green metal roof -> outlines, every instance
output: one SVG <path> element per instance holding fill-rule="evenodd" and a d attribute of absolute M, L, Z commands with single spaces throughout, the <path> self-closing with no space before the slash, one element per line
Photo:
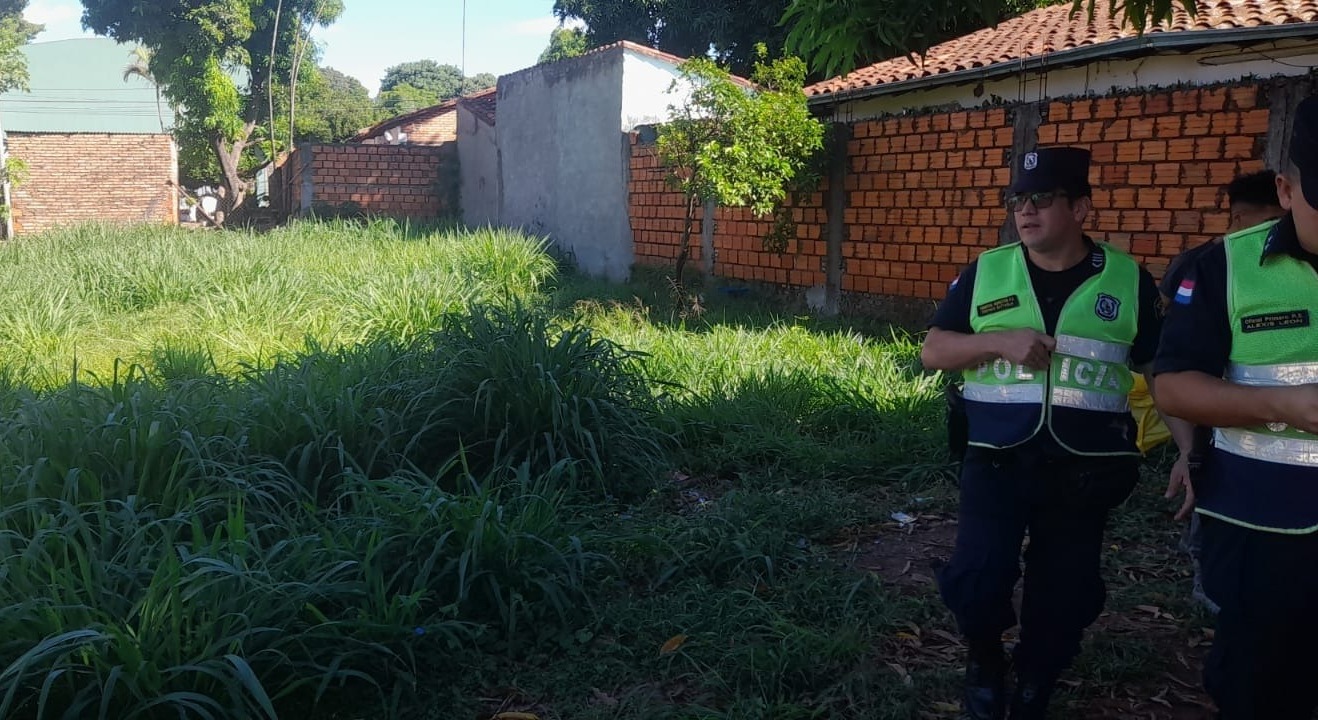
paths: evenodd
<path fill-rule="evenodd" d="M 29 44 L 23 48 L 28 64 L 30 92 L 12 91 L 0 94 L 0 129 L 6 132 L 106 133 L 145 134 L 162 132 L 162 119 L 167 132 L 173 125 L 173 115 L 163 98 L 158 104 L 155 86 L 139 76 L 124 77 L 124 69 L 134 62 L 133 46 L 120 44 L 108 38 L 83 38 Z"/>

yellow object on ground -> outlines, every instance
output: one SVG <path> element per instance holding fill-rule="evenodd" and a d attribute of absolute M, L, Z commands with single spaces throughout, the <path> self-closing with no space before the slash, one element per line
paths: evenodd
<path fill-rule="evenodd" d="M 1129 405 L 1137 425 L 1137 445 L 1141 453 L 1147 454 L 1150 450 L 1166 442 L 1171 439 L 1170 431 L 1160 416 L 1148 391 L 1147 383 L 1141 374 L 1135 374 L 1133 387 L 1129 395 Z"/>

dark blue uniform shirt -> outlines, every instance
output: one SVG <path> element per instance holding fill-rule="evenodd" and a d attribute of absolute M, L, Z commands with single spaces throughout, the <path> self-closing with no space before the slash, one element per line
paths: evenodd
<path fill-rule="evenodd" d="M 1227 258 L 1224 244 L 1216 243 L 1191 260 L 1192 264 L 1178 287 L 1171 290 L 1173 299 L 1163 331 L 1154 366 L 1154 373 L 1197 371 L 1217 377 L 1224 376 L 1229 360 L 1232 336 L 1227 307 Z M 1270 255 L 1284 253 L 1309 262 L 1318 270 L 1318 256 L 1305 251 L 1300 244 L 1292 216 L 1288 213 L 1274 225 L 1265 245 L 1260 262 Z"/>

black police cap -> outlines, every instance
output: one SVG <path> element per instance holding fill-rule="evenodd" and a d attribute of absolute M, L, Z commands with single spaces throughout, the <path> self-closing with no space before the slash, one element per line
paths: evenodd
<path fill-rule="evenodd" d="M 1010 193 L 1024 193 L 1043 192 L 1062 189 L 1072 196 L 1087 196 L 1092 192 L 1089 181 L 1090 151 L 1076 147 L 1047 147 L 1024 153 L 1018 160 L 1015 179 L 1009 189 Z"/>

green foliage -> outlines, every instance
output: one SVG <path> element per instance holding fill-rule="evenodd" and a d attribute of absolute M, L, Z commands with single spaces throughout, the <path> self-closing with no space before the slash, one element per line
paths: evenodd
<path fill-rule="evenodd" d="M 28 4 L 28 0 L 4 0 L 0 5 L 0 92 L 28 89 L 28 75 L 25 56 L 20 49 L 32 40 L 44 27 L 26 21 L 22 15 Z"/>
<path fill-rule="evenodd" d="M 551 32 L 549 43 L 538 59 L 539 64 L 550 63 L 584 54 L 590 47 L 588 38 L 585 32 L 578 28 L 558 27 Z"/>
<path fill-rule="evenodd" d="M 91 225 L 44 234 L 0 247 L 0 299 L 10 310 L 0 320 L 0 366 L 41 387 L 62 384 L 76 370 L 105 378 L 113 373 L 116 359 L 149 364 L 155 347 L 205 348 L 224 371 L 304 350 L 308 336 L 325 346 L 349 345 L 382 336 L 411 341 L 437 329 L 445 315 L 471 302 L 530 301 L 557 274 L 540 241 L 501 230 L 455 231 L 373 219 L 365 222 L 296 223 L 263 235 L 249 232 L 201 233 L 179 228 L 118 229 Z M 473 269 L 498 270 L 497 281 Z"/>
<path fill-rule="evenodd" d="M 427 59 L 399 64 L 388 68 L 381 82 L 381 91 L 376 100 L 377 106 L 389 117 L 432 106 L 453 98 L 493 86 L 496 81 L 495 76 L 485 73 L 465 78 L 458 67 L 451 65 L 442 65 L 435 61 Z"/>
<path fill-rule="evenodd" d="M 429 59 L 403 63 L 387 68 L 380 84 L 380 88 L 382 92 L 391 90 L 401 85 L 408 85 L 416 89 L 427 92 L 442 100 L 457 96 L 461 88 L 463 77 L 462 70 L 454 65 L 442 64 Z"/>
<path fill-rule="evenodd" d="M 712 53 L 713 60 L 731 68 L 734 73 L 750 74 L 757 60 L 756 46 L 763 43 L 776 54 L 783 50 L 786 31 L 776 25 L 787 6 L 789 0 L 555 0 L 554 13 L 563 20 L 574 19 L 585 23 L 589 45 L 595 47 L 621 40 L 629 40 L 683 57 L 705 57 Z"/>
<path fill-rule="evenodd" d="M 752 78 L 757 88 L 751 90 L 734 81 L 726 70 L 706 58 L 689 59 L 680 67 L 681 81 L 674 83 L 672 92 L 689 92 L 680 106 L 670 106 L 669 121 L 659 128 L 657 147 L 659 156 L 670 173 L 670 179 L 688 199 L 684 234 L 677 269 L 679 284 L 690 241 L 691 221 L 697 204 L 712 200 L 724 206 L 746 206 L 759 216 L 768 215 L 786 196 L 788 185 L 810 162 L 823 143 L 823 125 L 810 114 L 802 87 L 806 66 L 798 58 L 783 58 L 765 63 L 767 52 L 762 45 Z"/>
<path fill-rule="evenodd" d="M 789 30 L 785 42 L 788 51 L 806 58 L 812 71 L 822 77 L 832 77 L 891 57 L 922 53 L 935 44 L 987 27 L 1038 8 L 1064 3 L 1068 0 L 987 0 L 979 3 L 960 0 L 938 0 L 934 2 L 914 2 L 906 0 L 791 0 L 778 25 Z M 1179 5 L 1194 13 L 1195 0 L 1137 0 L 1109 6 L 1111 17 L 1121 12 L 1123 21 L 1142 31 L 1151 24 L 1170 19 L 1174 7 Z M 1073 0 L 1072 13 L 1087 11 L 1092 17 L 1098 7 L 1096 0 Z"/>
<path fill-rule="evenodd" d="M 441 101 L 436 93 L 418 88 L 405 83 L 383 91 L 378 95 L 376 102 L 382 114 L 386 117 L 400 115 L 437 104 Z"/>
<path fill-rule="evenodd" d="M 268 122 L 268 92 L 273 85 L 287 86 L 298 56 L 304 52 L 310 26 L 327 26 L 343 12 L 342 0 L 285 0 L 282 4 L 236 0 L 84 0 L 83 24 L 88 29 L 121 42 L 139 44 L 150 50 L 149 71 L 172 106 L 185 109 L 179 124 L 180 144 L 194 145 L 191 155 L 197 156 L 205 146 L 215 154 L 219 173 L 228 191 L 227 201 L 234 205 L 244 197 L 247 188 L 240 165 L 255 128 Z"/>
<path fill-rule="evenodd" d="M 366 87 L 357 79 L 330 68 L 319 68 L 311 64 L 298 75 L 297 100 L 294 133 L 297 142 L 339 143 L 345 141 L 359 131 L 372 125 L 380 119 L 380 112 L 372 100 Z M 277 94 L 276 111 L 278 132 L 287 127 L 288 110 L 287 91 L 282 89 Z M 280 148 L 285 144 L 281 139 Z"/>

